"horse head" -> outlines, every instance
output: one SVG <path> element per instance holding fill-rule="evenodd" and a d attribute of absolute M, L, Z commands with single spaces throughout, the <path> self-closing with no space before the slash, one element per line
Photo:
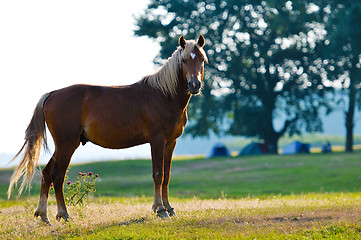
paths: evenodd
<path fill-rule="evenodd" d="M 192 49 L 187 49 L 187 42 L 182 35 L 179 39 L 179 44 L 185 52 L 183 56 L 181 70 L 182 68 L 183 79 L 186 79 L 188 84 L 188 89 L 191 94 L 198 94 L 201 87 L 201 83 L 203 79 L 204 71 L 204 62 L 207 62 L 207 58 L 203 48 L 205 41 L 204 37 L 201 34 L 198 40 Z"/>

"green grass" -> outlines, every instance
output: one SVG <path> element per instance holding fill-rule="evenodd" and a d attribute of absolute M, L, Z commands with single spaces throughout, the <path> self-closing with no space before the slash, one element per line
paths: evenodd
<path fill-rule="evenodd" d="M 361 151 L 350 154 L 343 153 L 278 156 L 274 155 L 247 157 L 177 160 L 173 161 L 170 188 L 171 203 L 177 212 L 178 217 L 163 221 L 156 218 L 151 211 L 153 188 L 151 160 L 136 160 L 92 163 L 72 166 L 68 174 L 71 181 L 75 180 L 78 172 L 91 172 L 100 174 L 100 181 L 96 184 L 97 191 L 84 207 L 69 207 L 69 212 L 74 220 L 67 224 L 55 222 L 56 208 L 54 197 L 51 196 L 49 204 L 49 217 L 55 226 L 51 228 L 43 226 L 38 219 L 34 220 L 32 216 L 37 204 L 40 178 L 35 179 L 30 194 L 26 193 L 19 199 L 6 200 L 6 193 L 11 170 L 0 170 L 0 237 L 7 239 L 28 239 L 32 238 L 61 239 L 67 238 L 82 239 L 237 239 L 361 239 Z"/>
<path fill-rule="evenodd" d="M 202 159 L 184 160 L 173 161 L 170 188 L 170 195 L 179 198 L 196 196 L 200 198 L 218 198 L 224 196 L 235 198 L 251 196 L 259 197 L 273 195 L 284 195 L 317 192 L 361 192 L 361 151 L 351 154 L 343 153 L 321 154 L 283 155 L 271 155 L 246 157 Z M 151 160 L 131 160 L 127 161 L 101 162 L 72 166 L 68 174 L 70 180 L 74 181 L 79 171 L 84 172 L 91 171 L 100 175 L 100 181 L 97 185 L 96 196 L 115 196 L 119 197 L 130 196 L 153 196 L 153 185 L 151 165 Z M 40 178 L 38 177 L 34 182 L 31 194 L 38 195 Z M 0 198 L 6 198 L 7 181 L 0 185 Z M 10 176 L 10 172 L 2 172 Z"/>

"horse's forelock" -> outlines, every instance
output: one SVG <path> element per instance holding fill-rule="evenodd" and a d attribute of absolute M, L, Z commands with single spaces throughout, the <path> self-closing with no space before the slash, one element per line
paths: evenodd
<path fill-rule="evenodd" d="M 191 54 L 194 50 L 195 49 L 197 49 L 203 57 L 206 62 L 208 62 L 208 59 L 206 54 L 203 48 L 204 47 L 199 46 L 197 42 L 193 40 L 188 40 L 186 43 L 185 48 L 182 55 L 182 58 L 185 59 L 189 58 Z"/>

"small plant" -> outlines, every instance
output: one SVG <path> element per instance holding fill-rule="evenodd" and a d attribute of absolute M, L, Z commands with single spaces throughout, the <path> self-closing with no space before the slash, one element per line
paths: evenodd
<path fill-rule="evenodd" d="M 96 174 L 95 175 L 91 172 L 85 173 L 79 172 L 78 175 L 77 180 L 74 182 L 68 181 L 66 182 L 67 186 L 67 188 L 64 195 L 67 205 L 74 205 L 72 206 L 79 205 L 77 204 L 83 205 L 83 200 L 86 199 L 88 194 L 96 191 L 95 186 L 95 184 L 100 175 Z"/>

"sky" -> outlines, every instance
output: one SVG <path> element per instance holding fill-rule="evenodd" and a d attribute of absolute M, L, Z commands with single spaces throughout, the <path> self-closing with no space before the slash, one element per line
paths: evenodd
<path fill-rule="evenodd" d="M 135 37 L 133 33 L 135 26 L 135 16 L 139 16 L 146 8 L 149 0 L 124 1 L 116 0 L 97 1 L 91 0 L 64 0 L 60 1 L 38 0 L 14 0 L 12 1 L 0 1 L 0 154 L 0 167 L 4 167 L 10 159 L 20 148 L 23 144 L 25 130 L 31 118 L 34 109 L 41 96 L 47 92 L 71 85 L 80 83 L 102 85 L 119 85 L 130 84 L 140 80 L 144 76 L 154 72 L 158 67 L 153 65 L 153 60 L 160 50 L 159 44 L 145 37 Z M 148 144 L 133 148 L 119 151 L 104 149 L 89 143 L 78 148 L 73 157 L 72 162 L 77 162 L 101 159 L 112 159 L 150 157 L 150 149 Z M 343 121 L 343 114 L 341 111 L 336 120 L 343 124 L 334 125 L 334 121 L 329 123 L 325 121 L 325 131 L 331 134 L 343 135 L 345 131 Z M 46 163 L 51 154 L 43 154 L 40 163 Z M 355 133 L 361 133 L 361 127 L 356 123 Z M 361 122 L 361 114 L 355 120 Z M 51 139 L 48 132 L 48 139 L 52 146 Z M 177 147 L 182 144 L 178 141 Z"/>
<path fill-rule="evenodd" d="M 109 0 L 104 1 L 80 0 L 51 1 L 47 0 L 23 1 L 0 1 L 0 129 L 0 154 L 12 154 L 18 152 L 24 141 L 24 133 L 37 102 L 44 93 L 71 85 L 81 83 L 101 85 L 119 85 L 130 84 L 140 80 L 143 76 L 154 72 L 156 68 L 152 62 L 160 49 L 159 45 L 147 37 L 135 37 L 133 33 L 135 26 L 134 16 L 139 16 L 146 8 L 148 0 L 127 1 Z M 90 155 L 94 157 L 102 155 L 104 150 L 91 146 L 81 150 L 75 158 L 85 158 Z M 144 156 L 149 154 L 149 146 L 144 146 L 129 152 L 135 156 Z M 109 150 L 105 154 L 110 157 L 118 154 Z"/>

